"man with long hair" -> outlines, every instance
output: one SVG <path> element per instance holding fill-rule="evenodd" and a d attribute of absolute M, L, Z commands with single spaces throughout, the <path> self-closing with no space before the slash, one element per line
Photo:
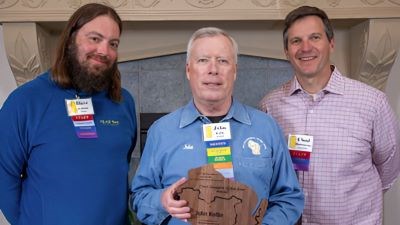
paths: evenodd
<path fill-rule="evenodd" d="M 135 104 L 131 95 L 121 87 L 121 79 L 117 64 L 117 52 L 122 30 L 122 22 L 115 10 L 105 5 L 92 3 L 82 6 L 71 16 L 61 35 L 54 63 L 50 70 L 18 88 L 9 96 L 0 112 L 1 127 L 0 132 L 0 209 L 11 224 L 48 225 L 70 225 L 74 224 L 97 225 L 127 225 L 128 177 L 130 156 L 136 142 L 136 129 Z"/>

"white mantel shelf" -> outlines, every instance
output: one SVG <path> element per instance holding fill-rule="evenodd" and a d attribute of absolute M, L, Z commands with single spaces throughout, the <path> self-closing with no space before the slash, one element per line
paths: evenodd
<path fill-rule="evenodd" d="M 342 19 L 395 18 L 400 17 L 400 0 L 301 0 L 129 0 L 104 0 L 96 2 L 103 2 L 115 8 L 124 21 L 162 21 L 166 20 L 175 21 L 202 20 L 282 20 L 289 11 L 298 6 L 303 5 L 312 5 L 317 6 L 323 9 L 327 12 L 331 19 Z M 66 21 L 76 8 L 89 2 L 95 2 L 97 1 L 79 0 L 2 0 L 0 3 L 0 22 L 33 22 L 56 21 Z"/>

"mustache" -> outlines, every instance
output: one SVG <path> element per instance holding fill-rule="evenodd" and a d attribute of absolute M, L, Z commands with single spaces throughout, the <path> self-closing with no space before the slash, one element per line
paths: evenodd
<path fill-rule="evenodd" d="M 109 64 L 110 62 L 110 61 L 109 57 L 101 54 L 94 53 L 90 53 L 89 55 L 88 53 L 88 58 L 92 58 L 98 61 Z"/>

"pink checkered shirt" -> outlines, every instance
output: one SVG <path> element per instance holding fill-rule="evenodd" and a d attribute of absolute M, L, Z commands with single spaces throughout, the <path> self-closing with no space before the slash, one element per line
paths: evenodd
<path fill-rule="evenodd" d="M 399 122 L 389 104 L 386 95 L 382 92 L 363 83 L 342 76 L 335 68 L 326 87 L 314 96 L 306 93 L 295 78 L 270 93 L 260 102 L 261 110 L 266 111 L 276 119 L 286 134 L 305 134 L 314 136 L 313 150 L 311 155 L 309 171 L 298 171 L 298 177 L 303 189 L 305 197 L 305 206 L 302 218 L 302 224 L 344 225 L 382 224 L 383 193 L 393 184 L 400 171 L 400 133 Z"/>

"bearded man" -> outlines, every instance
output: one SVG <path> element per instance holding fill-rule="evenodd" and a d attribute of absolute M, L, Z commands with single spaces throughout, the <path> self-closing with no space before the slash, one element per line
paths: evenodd
<path fill-rule="evenodd" d="M 71 17 L 61 35 L 54 63 L 50 70 L 40 75 L 35 79 L 17 88 L 8 98 L 0 111 L 1 128 L 0 133 L 0 210 L 11 224 L 26 225 L 69 225 L 74 224 L 97 225 L 122 225 L 128 223 L 128 173 L 130 156 L 136 142 L 136 129 L 135 106 L 132 96 L 125 90 L 121 88 L 121 80 L 117 65 L 118 47 L 122 30 L 122 22 L 115 10 L 107 6 L 99 4 L 88 4 L 79 8 Z"/>

